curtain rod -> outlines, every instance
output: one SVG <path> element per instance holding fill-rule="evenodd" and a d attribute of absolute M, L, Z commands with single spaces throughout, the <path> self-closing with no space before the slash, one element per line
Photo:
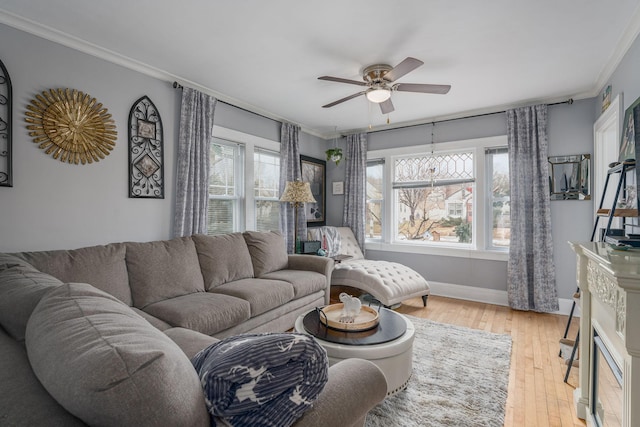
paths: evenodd
<path fill-rule="evenodd" d="M 237 106 L 225 101 L 219 99 L 215 99 L 219 102 L 227 105 L 247 112 L 273 121 L 278 123 L 282 123 L 282 121 L 274 119 L 253 111 L 247 109 L 242 107 Z M 172 85 L 174 89 L 183 89 L 183 85 L 180 84 L 176 81 L 174 81 Z"/>
<path fill-rule="evenodd" d="M 401 129 L 427 125 L 429 124 L 433 125 L 437 123 L 442 123 L 451 121 L 467 119 L 480 117 L 504 113 L 506 112 L 506 110 L 479 114 L 469 116 L 454 118 L 428 122 L 386 129 L 382 129 L 371 131 L 365 133 L 373 133 L 382 132 Z M 227 105 L 259 116 L 280 123 L 280 121 L 274 119 L 255 112 L 220 100 L 216 100 Z M 546 106 L 551 106 L 565 104 L 572 105 L 574 101 L 573 98 L 569 98 L 568 100 L 549 104 Z M 173 88 L 181 89 L 184 87 L 175 80 L 173 83 Z M 342 135 L 340 136 L 344 137 L 347 135 Z"/>
<path fill-rule="evenodd" d="M 433 125 L 438 123 L 442 123 L 451 121 L 467 119 L 480 117 L 498 114 L 506 113 L 506 110 L 480 114 L 479 114 L 462 117 L 447 119 L 416 124 L 411 125 L 403 126 L 387 129 L 380 129 L 367 132 L 365 133 L 373 133 L 382 132 L 401 129 L 414 127 L 419 126 L 424 126 L 429 124 Z M 551 106 L 565 104 L 572 105 L 574 101 L 573 98 L 569 98 L 568 100 L 564 101 L 547 104 L 547 106 Z M 344 137 L 345 135 L 341 135 Z"/>

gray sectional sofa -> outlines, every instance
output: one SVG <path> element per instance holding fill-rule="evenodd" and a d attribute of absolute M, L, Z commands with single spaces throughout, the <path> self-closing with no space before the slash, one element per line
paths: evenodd
<path fill-rule="evenodd" d="M 146 243 L 128 242 L 70 250 L 0 254 L 0 425 L 104 425 L 209 426 L 203 393 L 195 370 L 189 360 L 200 350 L 222 338 L 242 333 L 283 332 L 290 329 L 300 314 L 328 302 L 333 261 L 327 258 L 303 255 L 287 255 L 282 237 L 276 233 L 245 232 L 216 236 L 200 235 Z M 363 425 L 367 411 L 386 396 L 386 381 L 376 365 L 363 360 L 353 359 L 336 364 L 329 369 L 329 381 L 316 403 L 296 424 L 301 426 L 326 425 Z"/>

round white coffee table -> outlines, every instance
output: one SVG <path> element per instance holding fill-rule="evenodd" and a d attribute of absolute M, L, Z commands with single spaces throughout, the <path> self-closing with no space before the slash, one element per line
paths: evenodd
<path fill-rule="evenodd" d="M 315 309 L 298 317 L 295 323 L 295 331 L 313 336 L 322 347 L 326 350 L 330 365 L 349 358 L 359 358 L 371 361 L 379 367 L 384 374 L 387 382 L 387 397 L 405 389 L 412 373 L 412 352 L 415 329 L 411 321 L 404 316 L 391 310 L 381 308 L 380 323 L 377 328 L 384 329 L 385 325 L 385 320 L 397 316 L 393 321 L 397 324 L 399 322 L 405 322 L 406 330 L 397 338 L 378 344 L 358 344 L 359 339 L 353 339 L 353 344 L 346 344 L 331 342 L 321 338 L 321 334 L 313 328 L 312 333 L 305 327 L 305 316 L 313 316 Z M 355 334 L 351 332 L 339 332 L 343 334 Z"/>

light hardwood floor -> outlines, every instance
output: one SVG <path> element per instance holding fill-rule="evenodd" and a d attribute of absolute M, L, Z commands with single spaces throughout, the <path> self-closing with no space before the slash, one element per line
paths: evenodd
<path fill-rule="evenodd" d="M 573 392 L 576 385 L 578 368 L 571 368 L 568 384 L 563 383 L 566 367 L 562 358 L 558 357 L 559 340 L 564 332 L 567 316 L 516 311 L 506 307 L 434 296 L 429 296 L 427 308 L 423 308 L 421 298 L 416 298 L 405 301 L 396 311 L 414 316 L 451 324 L 503 334 L 510 334 L 513 341 L 505 422 L 504 427 L 585 426 L 584 422 L 575 416 L 573 401 Z M 568 338 L 574 338 L 578 325 L 578 319 L 574 318 Z M 332 288 L 332 301 L 336 298 Z"/>

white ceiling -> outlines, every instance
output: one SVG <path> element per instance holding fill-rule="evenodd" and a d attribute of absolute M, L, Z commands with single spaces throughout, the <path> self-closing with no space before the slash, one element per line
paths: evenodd
<path fill-rule="evenodd" d="M 360 97 L 326 110 L 320 106 L 361 90 L 359 86 L 316 80 L 321 74 L 360 80 L 363 67 L 380 62 L 395 65 L 410 55 L 426 64 L 397 81 L 405 83 L 452 84 L 449 95 L 437 95 L 394 92 L 392 99 L 396 109 L 389 117 L 393 126 L 494 111 L 535 102 L 547 102 L 595 96 L 640 30 L 640 0 L 395 0 L 325 0 L 316 2 L 296 0 L 183 0 L 179 2 L 166 0 L 0 0 L 0 22 L 5 23 L 170 81 L 175 80 L 215 95 L 220 99 L 267 116 L 300 124 L 305 131 L 328 138 L 337 132 L 389 126 L 377 106 Z"/>

